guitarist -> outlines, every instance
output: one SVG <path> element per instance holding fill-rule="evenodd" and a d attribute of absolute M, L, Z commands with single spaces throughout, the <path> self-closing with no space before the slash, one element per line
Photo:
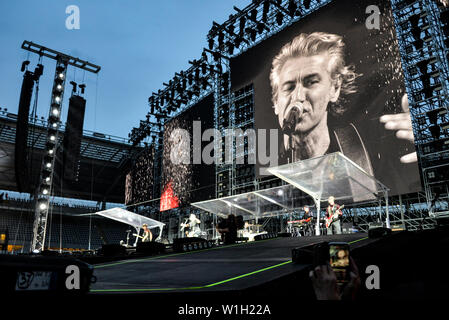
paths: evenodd
<path fill-rule="evenodd" d="M 143 224 L 143 235 L 142 242 L 151 242 L 153 238 L 152 232 L 150 230 L 147 225 L 148 224 Z"/>
<path fill-rule="evenodd" d="M 337 234 L 341 234 L 341 228 L 340 219 L 342 215 L 341 207 L 337 204 L 335 203 L 335 199 L 332 195 L 328 199 L 329 204 L 326 210 L 326 225 L 327 233 L 328 235 Z"/>

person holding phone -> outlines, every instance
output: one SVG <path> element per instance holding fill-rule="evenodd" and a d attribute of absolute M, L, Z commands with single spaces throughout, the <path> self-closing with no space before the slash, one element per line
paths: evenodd
<path fill-rule="evenodd" d="M 316 246 L 315 256 L 315 268 L 308 273 L 311 280 L 317 300 L 335 300 L 350 299 L 354 300 L 360 287 L 361 282 L 358 269 L 356 264 L 349 253 L 349 247 L 347 243 L 335 243 L 331 242 Z"/>

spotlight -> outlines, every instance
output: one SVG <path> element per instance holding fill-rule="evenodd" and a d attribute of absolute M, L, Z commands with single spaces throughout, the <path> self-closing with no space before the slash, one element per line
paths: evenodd
<path fill-rule="evenodd" d="M 50 137 L 50 141 L 55 141 L 56 139 L 55 135 L 51 135 Z"/>
<path fill-rule="evenodd" d="M 250 12 L 250 20 L 255 21 L 253 22 L 257 22 L 257 13 L 258 13 L 257 9 L 252 9 Z"/>
<path fill-rule="evenodd" d="M 46 195 L 48 194 L 48 189 L 46 188 L 45 187 L 42 191 L 43 194 Z"/>
<path fill-rule="evenodd" d="M 290 16 L 293 18 L 294 17 L 296 13 L 297 7 L 294 0 L 290 0 L 288 5 L 288 9 L 287 7 Z"/>
<path fill-rule="evenodd" d="M 58 91 L 62 91 L 62 87 L 63 88 L 61 84 L 58 84 L 56 87 L 56 88 Z"/>
<path fill-rule="evenodd" d="M 228 48 L 228 54 L 231 55 L 233 54 L 234 50 L 234 45 L 233 43 L 229 41 L 227 44 Z"/>
<path fill-rule="evenodd" d="M 41 202 L 39 206 L 40 210 L 46 210 L 47 208 L 47 207 L 46 203 L 42 202 Z"/>
<path fill-rule="evenodd" d="M 213 38 L 209 38 L 208 42 L 208 46 L 210 50 L 212 50 L 214 45 L 214 40 Z"/>
<path fill-rule="evenodd" d="M 51 168 L 51 163 L 49 162 L 47 162 L 46 165 L 47 168 Z"/>
<path fill-rule="evenodd" d="M 303 3 L 305 8 L 308 9 L 310 8 L 311 0 L 304 0 L 304 2 Z"/>
<path fill-rule="evenodd" d="M 48 175 L 45 179 L 45 182 L 49 183 L 51 179 L 50 178 Z"/>
<path fill-rule="evenodd" d="M 219 46 L 221 47 L 223 45 L 224 35 L 222 31 L 220 31 L 218 37 Z"/>
<path fill-rule="evenodd" d="M 27 61 L 23 61 L 21 68 L 21 72 L 24 72 L 26 68 L 30 63 L 30 61 L 26 60 Z"/>
<path fill-rule="evenodd" d="M 242 36 L 244 32 L 245 29 L 246 19 L 243 15 L 240 19 L 239 24 L 239 34 Z"/>
<path fill-rule="evenodd" d="M 61 99 L 60 96 L 55 96 L 55 101 L 56 103 L 60 103 Z"/>
<path fill-rule="evenodd" d="M 62 79 L 60 80 L 64 79 L 64 74 L 63 73 L 59 73 L 58 75 L 59 79 Z"/>
<path fill-rule="evenodd" d="M 52 114 L 55 116 L 58 116 L 59 114 L 59 110 L 57 108 L 53 108 L 52 110 Z"/>
<path fill-rule="evenodd" d="M 279 26 L 282 25 L 283 21 L 283 17 L 284 17 L 282 13 L 280 12 L 279 11 L 276 15 L 276 21 Z"/>
<path fill-rule="evenodd" d="M 53 149 L 49 149 L 48 152 L 49 155 L 53 155 L 54 151 Z"/>
<path fill-rule="evenodd" d="M 56 129 L 58 125 L 57 122 L 53 122 L 55 123 L 52 123 L 52 127 L 55 129 Z"/>
<path fill-rule="evenodd" d="M 270 3 L 269 1 L 265 1 L 263 4 L 263 11 L 262 20 L 263 22 L 267 22 L 268 15 L 270 7 Z"/>

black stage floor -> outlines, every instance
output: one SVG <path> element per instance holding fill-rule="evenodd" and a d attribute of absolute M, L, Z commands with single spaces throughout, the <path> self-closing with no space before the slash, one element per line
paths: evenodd
<path fill-rule="evenodd" d="M 365 245 L 373 241 L 364 233 L 343 235 L 302 237 L 296 238 L 279 238 L 261 241 L 225 246 L 185 253 L 177 253 L 145 258 L 107 263 L 95 266 L 94 274 L 97 278 L 97 282 L 91 286 L 91 293 L 134 293 L 193 292 L 241 290 L 258 286 L 304 269 L 308 265 L 295 264 L 291 262 L 291 249 L 298 247 L 303 247 L 324 241 L 342 241 L 350 243 L 352 249 Z"/>

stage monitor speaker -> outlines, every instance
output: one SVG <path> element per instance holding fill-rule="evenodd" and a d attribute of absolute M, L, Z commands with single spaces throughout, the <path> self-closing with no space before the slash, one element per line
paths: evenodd
<path fill-rule="evenodd" d="M 312 264 L 314 260 L 314 253 L 313 249 L 309 248 L 305 248 L 301 247 L 302 248 L 296 248 L 292 249 L 292 262 L 295 263 L 308 264 Z"/>
<path fill-rule="evenodd" d="M 136 252 L 137 254 L 148 255 L 153 255 L 160 254 L 165 252 L 165 245 L 161 243 L 155 242 L 141 242 L 137 244 L 136 248 Z"/>
<path fill-rule="evenodd" d="M 292 237 L 292 234 L 288 232 L 281 232 L 276 235 L 279 237 Z"/>
<path fill-rule="evenodd" d="M 211 246 L 208 241 L 202 238 L 194 237 L 190 238 L 178 238 L 174 239 L 173 244 L 173 250 L 176 252 L 181 252 L 210 248 Z"/>
<path fill-rule="evenodd" d="M 391 229 L 383 227 L 376 227 L 368 230 L 368 237 L 371 238 L 379 238 L 391 235 Z"/>
<path fill-rule="evenodd" d="M 29 174 L 29 168 L 27 148 L 29 117 L 30 106 L 34 85 L 34 74 L 27 70 L 24 74 L 23 79 L 19 103 L 17 120 L 16 125 L 15 148 L 15 172 L 17 188 L 17 192 L 30 192 L 31 188 Z"/>
<path fill-rule="evenodd" d="M 80 155 L 81 142 L 83 134 L 83 127 L 86 103 L 86 100 L 82 97 L 77 95 L 73 95 L 69 100 L 69 106 L 66 129 L 65 129 L 63 145 L 64 149 L 63 155 L 64 163 L 64 178 L 68 180 L 76 180 L 78 175 L 78 170 Z"/>
<path fill-rule="evenodd" d="M 107 245 L 103 245 L 101 249 L 101 254 L 104 256 L 110 257 L 113 256 L 125 256 L 127 252 L 125 247 L 119 244 L 105 244 Z"/>

